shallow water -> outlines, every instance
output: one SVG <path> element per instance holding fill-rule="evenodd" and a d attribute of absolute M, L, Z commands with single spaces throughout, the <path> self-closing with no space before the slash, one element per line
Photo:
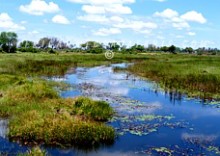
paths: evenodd
<path fill-rule="evenodd" d="M 114 155 L 112 156 L 123 155 L 220 155 L 220 113 L 219 104 L 213 102 L 210 106 L 198 99 L 190 99 L 185 96 L 174 93 L 167 93 L 158 88 L 156 84 L 152 82 L 125 72 L 113 73 L 113 67 L 117 66 L 126 67 L 126 64 L 118 64 L 107 67 L 105 66 L 90 68 L 78 68 L 73 74 L 69 73 L 63 78 L 51 78 L 57 81 L 64 81 L 72 85 L 71 89 L 60 93 L 62 97 L 74 97 L 82 95 L 90 97 L 94 99 L 108 101 L 117 113 L 107 124 L 112 125 L 118 133 L 115 143 L 110 146 L 103 146 L 91 151 L 86 151 L 71 149 L 45 148 L 50 155 L 64 155 L 68 156 L 73 155 Z M 0 151 L 11 153 L 15 153 L 19 151 L 25 151 L 28 147 L 21 147 L 14 143 L 10 143 L 4 136 L 4 128 L 0 119 Z"/>

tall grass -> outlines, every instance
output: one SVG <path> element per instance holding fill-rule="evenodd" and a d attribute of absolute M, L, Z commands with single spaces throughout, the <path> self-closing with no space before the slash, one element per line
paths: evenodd
<path fill-rule="evenodd" d="M 3 95 L 0 99 L 0 117 L 9 117 L 10 120 L 9 125 L 9 133 L 8 135 L 11 140 L 18 141 L 24 144 L 39 144 L 63 146 L 77 146 L 90 147 L 94 145 L 113 143 L 115 136 L 114 129 L 99 121 L 105 121 L 112 117 L 113 111 L 109 104 L 99 101 L 93 101 L 87 98 L 67 99 L 60 98 L 54 87 L 60 86 L 54 82 L 53 83 L 37 78 L 25 78 L 14 76 L 0 75 L 0 84 L 4 83 L 4 80 L 7 80 L 5 85 L 0 87 L 0 88 L 4 88 Z"/>
<path fill-rule="evenodd" d="M 148 60 L 139 62 L 135 64 L 129 68 L 130 71 L 137 74 L 151 79 L 155 81 L 160 83 L 165 89 L 172 90 L 178 90 L 192 96 L 198 96 L 202 98 L 208 99 L 215 98 L 220 98 L 220 57 L 214 56 L 203 56 L 181 55 L 158 55 L 156 56 L 148 56 L 149 58 Z"/>
<path fill-rule="evenodd" d="M 108 65 L 112 63 L 117 63 L 142 59 L 147 57 L 144 56 L 134 55 L 130 55 L 116 54 L 116 56 L 111 60 L 107 60 L 104 55 L 105 54 L 70 54 L 66 53 L 58 55 L 41 53 L 39 54 L 30 54 L 26 53 L 28 54 L 0 54 L 0 74 L 17 74 L 27 76 L 60 76 L 65 74 L 70 67 L 74 67 L 81 66 L 88 67 L 100 65 Z"/>

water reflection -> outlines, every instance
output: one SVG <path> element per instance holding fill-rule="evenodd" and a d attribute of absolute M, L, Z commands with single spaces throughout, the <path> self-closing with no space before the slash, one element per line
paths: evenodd
<path fill-rule="evenodd" d="M 69 83 L 72 87 L 68 90 L 60 92 L 63 98 L 81 96 L 81 95 L 90 97 L 94 99 L 108 101 L 115 110 L 116 113 L 112 120 L 107 123 L 115 128 L 118 133 L 115 143 L 111 146 L 101 146 L 95 149 L 89 150 L 78 150 L 75 148 L 66 149 L 52 148 L 46 148 L 51 155 L 65 155 L 69 156 L 74 155 L 137 155 L 167 155 L 170 153 L 174 155 L 216 155 L 217 147 L 220 147 L 220 139 L 219 137 L 220 127 L 218 127 L 220 119 L 220 112 L 216 103 L 210 106 L 198 99 L 191 99 L 175 90 L 169 91 L 164 91 L 155 83 L 123 71 L 118 72 L 114 72 L 114 67 L 126 68 L 127 64 L 116 64 L 118 65 L 96 67 L 92 68 L 78 68 L 73 70 L 62 77 L 51 78 L 52 80 L 59 81 L 63 81 Z M 191 143 L 187 139 L 194 143 L 198 139 L 202 142 L 207 142 L 207 145 L 202 148 Z"/>

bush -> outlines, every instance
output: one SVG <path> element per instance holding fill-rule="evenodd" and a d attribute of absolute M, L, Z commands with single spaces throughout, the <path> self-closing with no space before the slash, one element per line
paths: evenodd
<path fill-rule="evenodd" d="M 17 48 L 15 47 L 17 46 L 12 46 L 11 48 L 5 44 L 3 44 L 2 47 L 3 51 L 9 53 L 15 53 Z"/>
<path fill-rule="evenodd" d="M 38 51 L 38 49 L 34 48 L 19 48 L 18 51 L 22 52 L 26 52 L 37 53 Z"/>

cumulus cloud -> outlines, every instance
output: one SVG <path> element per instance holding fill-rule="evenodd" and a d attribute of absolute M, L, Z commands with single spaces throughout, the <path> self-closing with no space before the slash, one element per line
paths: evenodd
<path fill-rule="evenodd" d="M 123 5 L 126 4 L 133 3 L 136 1 L 134 0 L 113 0 L 109 1 L 105 0 L 67 0 L 74 3 L 78 3 L 83 4 L 82 9 L 85 13 L 90 14 L 132 14 L 132 11 L 130 7 L 126 6 Z"/>
<path fill-rule="evenodd" d="M 96 22 L 100 23 L 109 22 L 109 19 L 104 15 L 97 15 L 89 14 L 87 15 L 79 16 L 78 19 L 81 20 L 91 22 Z"/>
<path fill-rule="evenodd" d="M 113 25 L 118 28 L 123 28 L 136 30 L 137 31 L 145 29 L 156 29 L 158 27 L 156 23 L 149 22 L 137 21 L 128 20 L 128 21 L 121 23 Z"/>
<path fill-rule="evenodd" d="M 155 17 L 159 17 L 163 18 L 165 22 L 171 23 L 171 24 L 174 28 L 181 29 L 186 28 L 190 28 L 190 26 L 189 22 L 194 22 L 202 24 L 206 23 L 207 20 L 205 18 L 202 14 L 195 11 L 191 11 L 184 13 L 186 14 L 180 15 L 177 11 L 170 9 L 165 9 L 164 11 L 160 12 L 155 12 L 154 15 Z"/>
<path fill-rule="evenodd" d="M 207 22 L 207 21 L 203 15 L 202 14 L 195 11 L 190 11 L 186 13 L 181 16 L 181 18 L 187 21 L 200 23 L 203 24 Z"/>
<path fill-rule="evenodd" d="M 59 24 L 66 24 L 64 25 L 70 24 L 70 22 L 65 16 L 61 15 L 56 15 L 52 18 L 52 22 Z"/>
<path fill-rule="evenodd" d="M 142 20 L 131 19 L 130 17 L 125 18 L 126 15 L 128 15 L 132 14 L 132 9 L 128 6 L 126 5 L 130 4 L 135 3 L 135 0 L 113 0 L 109 1 L 99 0 L 69 0 L 70 2 L 82 4 L 82 11 L 86 14 L 78 16 L 78 19 L 81 20 L 89 22 L 94 22 L 113 28 L 107 29 L 109 28 L 102 28 L 93 34 L 101 36 L 107 36 L 111 34 L 117 34 L 121 33 L 121 29 L 129 29 L 139 33 L 148 34 L 154 29 L 158 27 L 156 23 L 146 21 Z"/>
<path fill-rule="evenodd" d="M 176 11 L 171 9 L 167 9 L 161 12 L 157 12 L 153 15 L 160 17 L 167 18 L 173 18 L 178 16 L 180 14 Z"/>
<path fill-rule="evenodd" d="M 43 0 L 32 0 L 30 4 L 25 5 L 21 5 L 19 8 L 20 11 L 33 15 L 38 15 L 36 16 L 44 15 L 46 13 L 54 13 L 59 11 L 60 9 L 58 5 L 56 3 L 52 2 L 47 3 Z"/>
<path fill-rule="evenodd" d="M 121 30 L 117 28 L 113 28 L 105 29 L 107 28 L 102 28 L 97 31 L 93 33 L 95 34 L 93 35 L 102 36 L 106 36 L 120 34 L 121 32 Z"/>
<path fill-rule="evenodd" d="M 82 8 L 83 11 L 88 14 L 108 14 L 106 13 L 113 14 L 131 14 L 132 12 L 132 11 L 129 7 L 125 6 L 124 6 L 121 4 L 112 4 L 108 6 L 104 6 L 88 5 L 83 5 Z"/>
<path fill-rule="evenodd" d="M 14 23 L 12 18 L 6 13 L 0 13 L 0 28 L 7 30 L 15 31 L 20 30 L 25 30 L 25 27 L 21 25 Z"/>

